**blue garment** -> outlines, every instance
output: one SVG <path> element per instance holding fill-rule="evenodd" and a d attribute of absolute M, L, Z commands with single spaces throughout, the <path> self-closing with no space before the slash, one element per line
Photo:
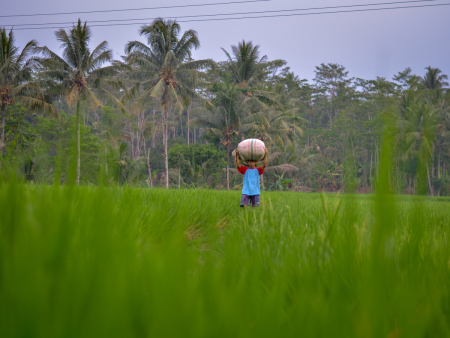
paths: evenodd
<path fill-rule="evenodd" d="M 257 168 L 253 169 L 247 168 L 247 169 L 244 175 L 244 182 L 242 192 L 243 195 L 247 195 L 251 196 L 256 195 L 260 195 L 260 191 L 259 176 L 260 176 L 259 171 Z"/>

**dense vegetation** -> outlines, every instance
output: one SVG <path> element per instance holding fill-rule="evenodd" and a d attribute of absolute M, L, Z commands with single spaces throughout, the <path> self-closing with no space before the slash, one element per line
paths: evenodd
<path fill-rule="evenodd" d="M 398 193 L 445 195 L 450 194 L 450 115 L 447 77 L 437 68 L 428 67 L 423 77 L 412 74 L 409 68 L 400 72 L 391 80 L 383 78 L 367 80 L 350 77 L 344 66 L 330 63 L 316 66 L 316 78 L 311 83 L 292 73 L 285 60 L 271 60 L 260 54 L 260 47 L 244 40 L 224 51 L 225 61 L 193 60 L 191 52 L 200 46 L 199 36 L 192 30 L 182 31 L 177 22 L 156 20 L 138 31 L 146 43 L 130 40 L 125 47 L 125 54 L 121 60 L 114 60 L 106 41 L 96 46 L 89 45 L 91 34 L 88 26 L 80 21 L 73 29 L 56 31 L 56 37 L 61 43 L 61 56 L 31 40 L 22 50 L 15 44 L 13 31 L 1 30 L 0 74 L 2 125 L 0 149 L 2 168 L 15 166 L 25 180 L 42 183 L 63 183 L 147 186 L 202 187 L 238 189 L 243 182 L 234 169 L 230 153 L 244 137 L 261 138 L 270 150 L 269 166 L 264 177 L 264 188 L 271 190 L 372 192 L 378 176 L 383 127 L 388 124 L 395 139 L 391 142 L 393 163 L 390 179 L 391 188 Z"/>
<path fill-rule="evenodd" d="M 261 208 L 255 210 L 239 211 L 240 193 L 235 191 L 149 189 L 126 187 L 88 187 L 17 184 L 0 184 L 0 337 L 9 337 L 296 337 L 450 337 L 450 284 L 449 201 L 447 197 L 377 195 L 328 195 L 295 193 L 263 192 Z"/>

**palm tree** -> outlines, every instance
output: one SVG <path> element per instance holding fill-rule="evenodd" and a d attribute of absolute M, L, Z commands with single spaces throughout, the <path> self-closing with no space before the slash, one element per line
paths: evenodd
<path fill-rule="evenodd" d="M 421 83 L 428 89 L 434 90 L 436 89 L 440 89 L 444 86 L 448 86 L 450 84 L 444 80 L 448 80 L 448 76 L 444 74 L 442 74 L 442 71 L 438 68 L 431 68 L 431 66 L 430 66 L 426 68 L 427 72 L 423 78 L 421 78 Z"/>
<path fill-rule="evenodd" d="M 55 112 L 55 109 L 48 103 L 45 100 L 44 94 L 39 85 L 33 81 L 33 72 L 38 68 L 39 64 L 38 59 L 31 56 L 35 53 L 36 43 L 33 39 L 27 43 L 20 53 L 19 49 L 16 45 L 12 28 L 7 36 L 5 28 L 0 31 L 0 87 L 1 103 L 2 125 L 0 147 L 0 156 L 2 156 L 5 143 L 5 118 L 7 106 L 20 100 L 23 104 L 29 108 L 33 108 L 44 109 L 50 112 Z"/>
<path fill-rule="evenodd" d="M 215 83 L 213 87 L 213 91 L 217 95 L 213 101 L 214 108 L 211 110 L 200 107 L 193 110 L 197 118 L 190 120 L 191 124 L 204 128 L 205 133 L 209 134 L 219 139 L 224 146 L 226 146 L 227 152 L 227 190 L 229 190 L 229 160 L 233 136 L 241 134 L 254 128 L 253 121 L 261 116 L 261 111 L 266 108 L 260 101 L 251 96 L 247 96 L 243 94 L 243 90 L 235 84 L 223 83 Z"/>
<path fill-rule="evenodd" d="M 257 121 L 253 122 L 253 128 L 255 135 L 255 137 L 260 139 L 268 145 L 277 145 L 283 146 L 291 143 L 294 139 L 303 134 L 303 130 L 294 123 L 295 120 L 300 118 L 296 116 L 297 108 L 287 109 L 289 110 L 277 109 L 274 107 L 270 107 L 261 114 Z M 245 118 L 243 122 L 248 122 Z"/>
<path fill-rule="evenodd" d="M 266 83 L 260 81 L 266 73 L 264 71 L 265 61 L 267 60 L 267 56 L 260 57 L 260 45 L 254 45 L 251 41 L 247 42 L 244 40 L 236 45 L 231 46 L 232 50 L 232 55 L 222 48 L 228 59 L 228 68 L 231 72 L 233 77 L 233 83 L 240 87 L 243 97 L 252 98 L 247 104 L 252 103 L 254 109 L 250 109 L 250 115 L 240 115 L 240 122 L 247 125 L 249 129 L 253 121 L 257 120 L 257 116 L 250 116 L 256 113 L 267 109 L 269 105 L 281 107 L 280 102 L 277 101 L 278 97 L 277 93 L 268 90 Z M 241 139 L 244 140 L 244 131 L 241 127 Z"/>
<path fill-rule="evenodd" d="M 180 26 L 176 21 L 157 19 L 151 25 L 143 26 L 139 33 L 147 38 L 147 45 L 138 41 L 131 41 L 126 45 L 125 50 L 128 55 L 126 60 L 132 65 L 137 66 L 139 73 L 139 78 L 144 80 L 137 85 L 144 89 L 136 104 L 142 106 L 151 98 L 159 98 L 164 108 L 163 115 L 164 127 L 163 136 L 165 163 L 165 172 L 166 188 L 169 188 L 168 156 L 167 151 L 168 125 L 168 111 L 170 102 L 175 102 L 175 107 L 180 110 L 183 108 L 178 96 L 189 93 L 193 97 L 205 100 L 195 90 L 195 83 L 204 75 L 199 70 L 214 66 L 213 60 L 202 60 L 190 61 L 191 50 L 199 48 L 200 44 L 196 30 L 188 30 L 180 37 Z"/>
<path fill-rule="evenodd" d="M 228 110 L 221 106 L 213 108 L 213 110 L 209 110 L 202 108 L 196 108 L 194 111 L 198 117 L 190 121 L 191 123 L 204 128 L 205 133 L 220 139 L 221 144 L 227 147 L 227 166 L 226 170 L 227 180 L 227 190 L 229 190 L 229 159 L 231 148 L 233 135 L 237 135 L 239 132 L 235 128 L 235 124 L 229 110 Z"/>
<path fill-rule="evenodd" d="M 233 57 L 223 48 L 222 49 L 228 58 L 229 66 L 233 74 L 234 80 L 240 87 L 245 87 L 250 84 L 251 85 L 257 78 L 257 76 L 261 74 L 262 67 L 262 63 L 267 60 L 267 56 L 260 57 L 259 45 L 254 46 L 252 42 L 246 42 L 244 39 L 241 43 L 240 41 L 237 46 L 231 45 Z"/>
<path fill-rule="evenodd" d="M 430 178 L 429 161 L 433 151 L 433 141 L 434 141 L 438 126 L 438 109 L 429 104 L 417 104 L 407 109 L 408 113 L 403 122 L 403 125 L 405 129 L 405 141 L 407 149 L 403 158 L 413 156 L 417 151 L 420 162 L 421 169 L 420 172 L 419 193 L 424 193 L 426 189 L 426 185 L 425 174 L 427 178 L 430 191 L 433 195 L 433 192 Z"/>
<path fill-rule="evenodd" d="M 186 107 L 187 117 L 187 144 L 189 147 L 190 143 L 190 123 L 189 125 L 190 119 L 190 112 L 192 108 L 192 101 L 190 98 L 186 97 L 185 97 L 183 101 L 183 105 Z"/>
<path fill-rule="evenodd" d="M 86 22 L 83 25 L 79 19 L 77 25 L 68 31 L 61 29 L 55 32 L 56 37 L 60 41 L 63 52 L 61 57 L 46 47 L 38 48 L 45 58 L 42 62 L 44 70 L 41 75 L 49 84 L 49 88 L 52 94 L 56 96 L 64 96 L 66 100 L 71 108 L 76 104 L 77 128 L 77 165 L 76 184 L 79 186 L 81 170 L 80 166 L 81 160 L 80 119 L 80 107 L 82 101 L 87 101 L 93 109 L 102 105 L 96 96 L 93 91 L 108 98 L 114 102 L 122 109 L 124 109 L 123 105 L 112 94 L 102 87 L 106 78 L 115 73 L 115 66 L 101 67 L 112 60 L 112 50 L 108 48 L 108 44 L 105 40 L 97 46 L 92 52 L 89 48 L 89 42 L 92 36 L 91 31 Z"/>

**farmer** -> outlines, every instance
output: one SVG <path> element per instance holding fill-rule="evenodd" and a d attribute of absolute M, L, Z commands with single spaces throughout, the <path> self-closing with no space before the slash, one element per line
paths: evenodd
<path fill-rule="evenodd" d="M 239 151 L 240 150 L 236 149 L 236 160 L 237 168 L 240 173 L 244 175 L 244 181 L 240 206 L 245 208 L 249 203 L 250 200 L 252 207 L 259 206 L 260 202 L 260 191 L 259 176 L 263 174 L 266 166 L 267 166 L 267 157 L 268 151 L 265 147 L 265 153 L 263 165 L 262 167 L 256 168 L 256 161 L 252 160 L 248 160 L 248 167 L 242 166 L 239 159 Z"/>

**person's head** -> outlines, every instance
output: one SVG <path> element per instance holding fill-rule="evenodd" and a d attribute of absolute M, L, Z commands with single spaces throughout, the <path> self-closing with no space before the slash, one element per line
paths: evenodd
<path fill-rule="evenodd" d="M 253 160 L 249 160 L 248 163 L 249 168 L 253 169 L 257 166 L 256 165 L 257 162 Z"/>

